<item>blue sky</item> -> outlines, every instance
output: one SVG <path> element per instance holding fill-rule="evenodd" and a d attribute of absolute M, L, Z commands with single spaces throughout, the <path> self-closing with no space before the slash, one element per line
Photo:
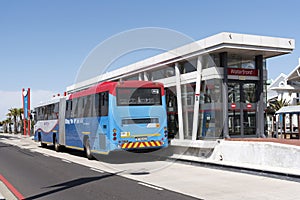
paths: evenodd
<path fill-rule="evenodd" d="M 132 0 L 124 1 L 120 0 L 100 1 L 91 0 L 87 1 L 71 0 L 28 0 L 24 1 L 0 0 L 0 66 L 1 70 L 0 77 L 0 92 L 19 92 L 23 87 L 30 88 L 35 91 L 63 92 L 67 86 L 73 84 L 80 66 L 91 50 L 108 38 L 121 32 L 136 28 L 151 27 L 158 27 L 172 29 L 187 35 L 196 40 L 202 39 L 223 31 L 279 37 L 295 38 L 296 42 L 296 48 L 292 54 L 271 59 L 267 62 L 269 73 L 269 78 L 275 78 L 281 73 L 288 73 L 297 65 L 300 54 L 297 43 L 300 39 L 300 29 L 299 24 L 300 14 L 298 10 L 300 6 L 299 1 L 290 0 L 280 1 L 273 1 L 253 0 L 249 1 L 233 0 L 222 1 L 212 0 L 189 0 L 185 1 L 169 0 L 162 1 L 158 0 L 144 1 Z M 7 107 L 22 107 L 17 102 Z M 0 103 L 4 106 L 4 102 Z"/>

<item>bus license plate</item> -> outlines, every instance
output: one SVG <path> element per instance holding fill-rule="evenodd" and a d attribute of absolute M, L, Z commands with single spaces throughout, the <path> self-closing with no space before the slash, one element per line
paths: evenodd
<path fill-rule="evenodd" d="M 135 137 L 136 141 L 144 141 L 149 139 L 146 137 Z"/>

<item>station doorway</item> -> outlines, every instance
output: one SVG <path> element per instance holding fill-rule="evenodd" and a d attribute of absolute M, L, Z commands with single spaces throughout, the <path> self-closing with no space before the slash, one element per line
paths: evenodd
<path fill-rule="evenodd" d="M 230 137 L 256 137 L 256 114 L 257 116 L 256 109 L 258 100 L 257 96 L 257 81 L 229 81 L 228 84 L 228 129 Z"/>

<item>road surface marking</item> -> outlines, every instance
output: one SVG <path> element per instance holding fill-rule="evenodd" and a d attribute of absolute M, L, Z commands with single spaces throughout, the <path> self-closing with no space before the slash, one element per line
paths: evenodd
<path fill-rule="evenodd" d="M 138 184 L 148 187 L 154 189 L 162 191 L 164 189 L 162 188 L 151 185 L 141 182 L 138 182 Z"/>
<path fill-rule="evenodd" d="M 0 174 L 0 181 L 4 183 L 4 186 L 5 184 L 7 188 L 16 196 L 18 200 L 23 200 L 25 199 L 23 195 L 9 182 Z"/>
<path fill-rule="evenodd" d="M 89 168 L 92 170 L 100 173 L 104 173 L 105 172 L 99 169 L 93 168 Z"/>
<path fill-rule="evenodd" d="M 63 159 L 61 159 L 62 161 L 67 163 L 71 163 L 71 161 Z"/>

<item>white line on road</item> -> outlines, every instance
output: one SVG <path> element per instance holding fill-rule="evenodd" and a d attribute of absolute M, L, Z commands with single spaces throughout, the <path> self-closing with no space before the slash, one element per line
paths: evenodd
<path fill-rule="evenodd" d="M 51 157 L 47 154 L 43 154 L 44 156 L 49 157 Z"/>
<path fill-rule="evenodd" d="M 151 185 L 141 182 L 138 182 L 138 184 L 148 187 L 154 189 L 162 191 L 164 189 L 162 188 Z"/>
<path fill-rule="evenodd" d="M 100 173 L 104 173 L 105 172 L 99 169 L 93 168 L 89 168 L 92 170 Z"/>
<path fill-rule="evenodd" d="M 61 159 L 62 161 L 67 163 L 71 163 L 71 161 L 63 159 Z"/>

